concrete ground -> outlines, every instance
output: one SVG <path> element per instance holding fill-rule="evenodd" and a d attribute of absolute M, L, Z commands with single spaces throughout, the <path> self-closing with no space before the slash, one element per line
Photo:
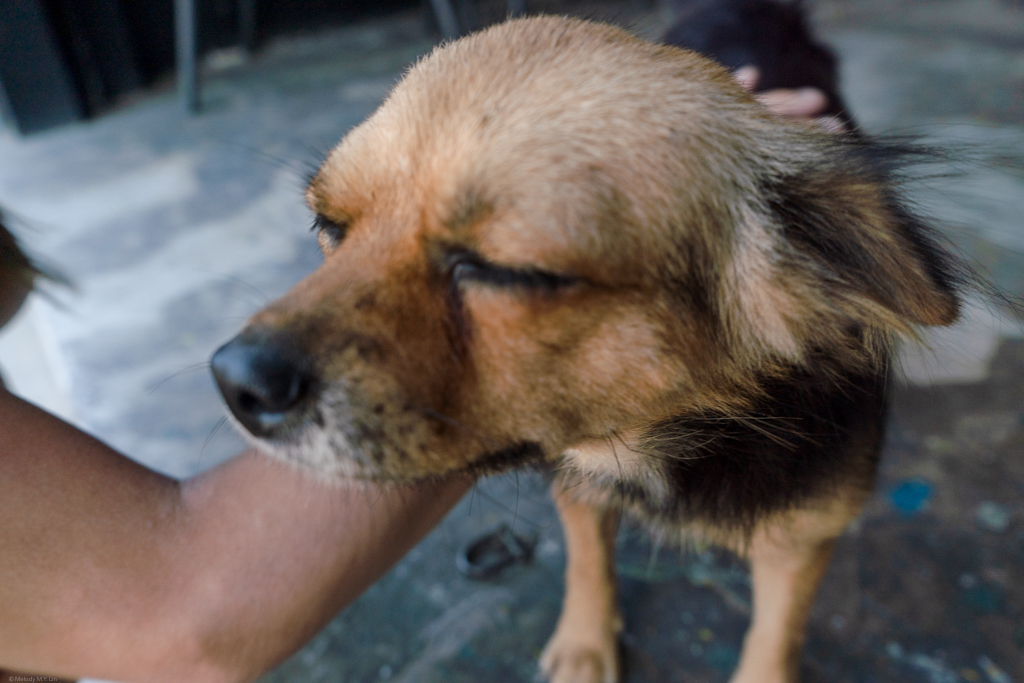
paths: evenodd
<path fill-rule="evenodd" d="M 206 80 L 203 115 L 187 119 L 168 90 L 147 95 L 96 121 L 24 139 L 0 129 L 0 203 L 16 215 L 15 227 L 36 254 L 72 279 L 77 289 L 40 295 L 0 339 L 0 366 L 13 388 L 155 468 L 180 477 L 213 465 L 239 449 L 241 441 L 220 423 L 223 411 L 204 364 L 214 348 L 230 337 L 248 314 L 282 292 L 320 262 L 300 195 L 304 174 L 343 133 L 373 110 L 406 65 L 433 45 L 416 14 L 270 44 L 246 65 L 224 54 Z M 806 681 L 970 683 L 1024 681 L 1024 341 L 1019 329 L 979 302 L 962 325 L 931 337 L 931 349 L 906 355 L 906 381 L 898 391 L 877 494 L 841 541 L 812 617 L 804 663 Z M 972 159 L 957 175 L 927 178 L 915 185 L 915 200 L 945 225 L 950 239 L 1010 294 L 1024 292 L 1024 6 L 995 0 L 825 0 L 814 4 L 818 31 L 842 56 L 844 91 L 855 115 L 870 132 L 917 132 Z M 523 474 L 483 481 L 431 536 L 297 655 L 266 676 L 265 681 L 533 681 L 537 656 L 558 616 L 564 558 L 561 533 L 540 478 Z M 653 548 L 640 531 L 626 525 L 621 531 L 619 565 L 628 681 L 726 681 L 735 662 L 749 612 L 749 586 L 744 567 L 724 553 Z M 463 578 L 454 568 L 454 555 L 469 539 L 503 521 L 539 538 L 535 559 L 482 583 Z M 611 17 L 653 37 L 667 26 L 669 7 L 580 4 L 572 11 Z M 563 5 L 537 3 L 529 9 L 565 9 Z"/>

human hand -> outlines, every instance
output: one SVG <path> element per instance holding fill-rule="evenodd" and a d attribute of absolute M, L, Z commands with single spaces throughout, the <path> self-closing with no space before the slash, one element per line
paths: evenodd
<path fill-rule="evenodd" d="M 817 88 L 801 88 L 797 89 L 775 89 L 754 95 L 756 99 L 773 113 L 779 116 L 805 122 L 812 122 L 830 132 L 841 132 L 847 130 L 844 122 L 836 116 L 817 116 L 827 109 L 829 103 L 827 95 Z M 759 69 L 755 66 L 744 66 L 734 73 L 735 80 L 746 90 L 753 92 L 760 77 Z"/>

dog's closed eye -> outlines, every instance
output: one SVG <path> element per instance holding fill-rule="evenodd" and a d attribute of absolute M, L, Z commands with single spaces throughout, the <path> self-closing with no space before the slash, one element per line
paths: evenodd
<path fill-rule="evenodd" d="M 336 248 L 343 240 L 350 226 L 348 219 L 340 220 L 335 220 L 321 214 L 317 214 L 314 218 L 312 230 L 317 233 L 317 238 L 322 248 L 326 251 Z"/>
<path fill-rule="evenodd" d="M 473 284 L 481 284 L 503 289 L 519 288 L 533 291 L 551 292 L 581 283 L 579 279 L 571 276 L 553 273 L 532 267 L 516 268 L 491 263 L 475 252 L 461 249 L 449 252 L 446 258 L 446 267 L 454 285 Z"/>

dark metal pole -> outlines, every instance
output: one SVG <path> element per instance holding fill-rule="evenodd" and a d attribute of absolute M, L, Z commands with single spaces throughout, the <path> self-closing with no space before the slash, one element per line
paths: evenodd
<path fill-rule="evenodd" d="M 246 51 L 251 52 L 255 49 L 256 41 L 256 0 L 239 0 L 238 10 L 239 32 L 239 41 Z"/>
<path fill-rule="evenodd" d="M 195 0 L 174 0 L 175 16 L 176 62 L 179 97 L 186 111 L 193 114 L 198 113 L 200 108 L 197 66 L 196 26 L 195 15 Z"/>
<path fill-rule="evenodd" d="M 455 12 L 449 0 L 430 0 L 443 36 L 443 37 L 449 39 L 459 38 L 460 32 Z"/>

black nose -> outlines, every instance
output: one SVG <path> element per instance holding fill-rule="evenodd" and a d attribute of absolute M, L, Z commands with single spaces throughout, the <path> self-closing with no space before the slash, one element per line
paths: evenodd
<path fill-rule="evenodd" d="M 307 356 L 293 345 L 287 343 L 281 335 L 255 330 L 247 330 L 219 349 L 212 358 L 212 370 L 219 389 L 232 413 L 253 435 L 266 438 L 281 438 L 302 422 L 306 410 L 314 397 L 315 377 L 310 368 L 311 364 Z"/>

